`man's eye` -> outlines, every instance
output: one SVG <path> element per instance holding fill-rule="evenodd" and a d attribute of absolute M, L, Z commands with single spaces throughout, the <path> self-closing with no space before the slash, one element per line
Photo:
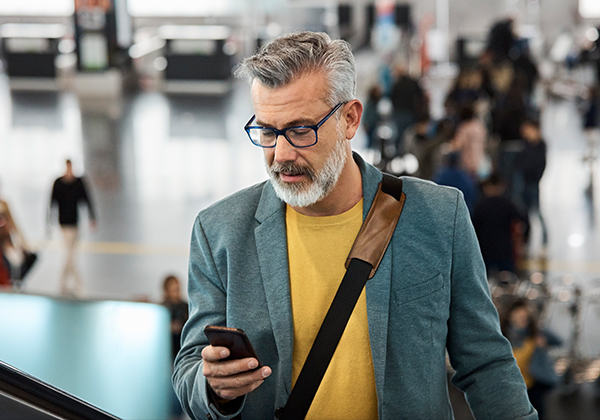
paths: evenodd
<path fill-rule="evenodd" d="M 262 129 L 260 133 L 262 138 L 270 138 L 275 136 L 275 134 L 273 130 L 266 129 Z"/>
<path fill-rule="evenodd" d="M 290 134 L 295 137 L 299 137 L 306 136 L 310 134 L 312 130 L 309 128 L 297 128 L 295 129 L 289 130 Z"/>

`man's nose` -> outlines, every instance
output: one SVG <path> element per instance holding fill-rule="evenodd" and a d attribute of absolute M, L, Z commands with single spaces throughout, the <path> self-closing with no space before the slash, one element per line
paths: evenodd
<path fill-rule="evenodd" d="M 279 134 L 277 138 L 275 149 L 275 156 L 274 158 L 276 162 L 281 163 L 286 162 L 295 161 L 297 157 L 297 151 L 295 147 L 290 144 L 283 134 Z"/>

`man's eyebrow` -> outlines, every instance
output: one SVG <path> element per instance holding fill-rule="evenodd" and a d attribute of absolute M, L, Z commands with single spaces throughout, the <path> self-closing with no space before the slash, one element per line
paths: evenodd
<path fill-rule="evenodd" d="M 300 119 L 292 120 L 285 124 L 283 128 L 281 129 L 292 127 L 307 125 L 317 125 L 315 124 L 317 123 L 310 119 L 306 118 L 302 118 Z M 255 118 L 255 123 L 259 126 L 271 128 L 273 126 L 259 120 Z"/>

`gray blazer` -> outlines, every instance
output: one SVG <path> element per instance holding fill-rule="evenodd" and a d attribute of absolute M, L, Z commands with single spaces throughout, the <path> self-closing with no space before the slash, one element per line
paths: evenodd
<path fill-rule="evenodd" d="M 441 420 L 454 418 L 448 396 L 445 356 L 447 349 L 455 374 L 452 381 L 465 394 L 476 419 L 537 419 L 537 414 L 528 401 L 526 389 L 507 340 L 501 335 L 497 313 L 491 301 L 482 258 L 466 206 L 459 190 L 404 176 L 405 207 L 395 233 L 376 274 L 366 285 L 369 332 L 375 375 L 380 419 Z M 183 330 L 182 347 L 175 361 L 174 387 L 185 411 L 194 419 L 227 419 L 241 413 L 243 419 L 273 419 L 276 408 L 284 406 L 291 391 L 293 323 L 291 314 L 284 203 L 278 198 L 268 181 L 241 191 L 200 212 L 194 226 L 190 251 L 189 282 L 190 317 Z M 239 410 L 228 417 L 220 414 L 208 400 L 206 380 L 202 374 L 201 350 L 208 344 L 202 328 L 210 324 L 241 328 L 246 331 L 263 365 L 271 366 L 273 373 L 258 389 L 245 396 Z M 382 174 L 355 154 L 362 175 L 365 217 L 371 205 Z"/>

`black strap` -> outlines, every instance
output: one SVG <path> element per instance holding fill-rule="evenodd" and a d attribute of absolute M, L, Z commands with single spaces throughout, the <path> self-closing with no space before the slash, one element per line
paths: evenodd
<path fill-rule="evenodd" d="M 370 264 L 358 259 L 352 259 L 340 286 L 323 322 L 286 405 L 280 419 L 285 420 L 300 420 L 304 419 L 308 411 L 342 335 L 372 268 Z"/>
<path fill-rule="evenodd" d="M 403 184 L 402 179 L 386 173 L 383 173 L 383 176 L 381 188 L 383 192 L 394 197 L 398 201 L 400 201 L 403 190 Z"/>
<path fill-rule="evenodd" d="M 352 258 L 350 263 L 317 335 L 285 407 L 276 411 L 276 418 L 283 420 L 304 420 L 344 331 L 351 315 L 372 270 L 373 266 L 369 263 L 357 258 Z M 402 180 L 385 173 L 381 188 L 383 192 L 391 195 L 399 201 L 402 194 Z"/>

